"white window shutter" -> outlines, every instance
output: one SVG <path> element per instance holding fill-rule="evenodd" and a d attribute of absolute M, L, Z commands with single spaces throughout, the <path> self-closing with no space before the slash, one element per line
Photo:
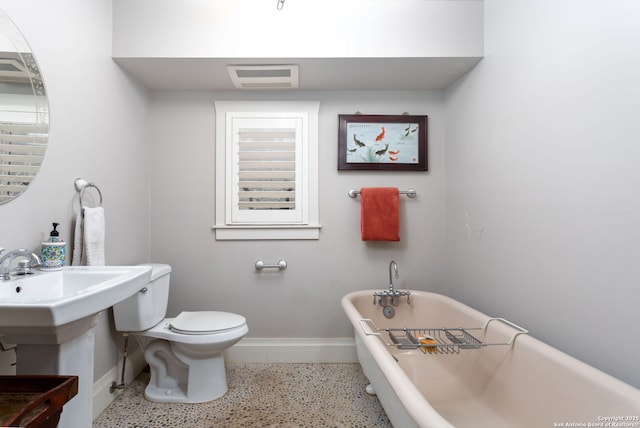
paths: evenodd
<path fill-rule="evenodd" d="M 233 178 L 230 182 L 232 223 L 252 223 L 256 224 L 285 223 L 303 223 L 305 210 L 301 177 L 304 173 L 303 157 L 304 143 L 302 128 L 303 117 L 281 117 L 277 115 L 269 118 L 231 117 L 232 139 L 231 143 L 232 159 L 231 169 Z"/>
<path fill-rule="evenodd" d="M 320 226 L 318 222 L 318 154 L 317 127 L 319 102 L 268 102 L 216 101 L 216 210 L 215 229 L 217 239 L 318 239 Z"/>

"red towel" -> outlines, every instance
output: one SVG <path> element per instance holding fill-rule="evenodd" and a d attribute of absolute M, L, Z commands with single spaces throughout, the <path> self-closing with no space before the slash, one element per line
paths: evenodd
<path fill-rule="evenodd" d="M 399 192 L 398 188 L 362 188 L 360 193 L 361 199 L 361 232 L 363 241 L 399 241 Z"/>

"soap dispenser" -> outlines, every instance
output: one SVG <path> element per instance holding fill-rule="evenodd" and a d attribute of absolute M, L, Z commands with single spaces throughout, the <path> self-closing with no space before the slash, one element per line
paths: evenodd
<path fill-rule="evenodd" d="M 59 238 L 59 233 L 56 229 L 59 224 L 54 222 L 53 224 L 53 229 L 50 233 L 49 240 L 42 242 L 41 249 L 42 264 L 41 267 L 42 270 L 59 270 L 63 268 L 65 264 L 66 248 L 66 243 Z"/>

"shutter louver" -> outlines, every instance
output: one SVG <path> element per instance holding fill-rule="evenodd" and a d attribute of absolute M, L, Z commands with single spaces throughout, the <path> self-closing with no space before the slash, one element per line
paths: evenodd
<path fill-rule="evenodd" d="M 238 132 L 238 209 L 243 210 L 294 210 L 296 206 L 296 129 L 275 129 L 241 128 Z"/>

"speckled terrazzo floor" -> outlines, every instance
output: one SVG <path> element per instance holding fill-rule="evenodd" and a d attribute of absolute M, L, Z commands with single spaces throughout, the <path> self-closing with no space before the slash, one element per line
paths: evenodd
<path fill-rule="evenodd" d="M 197 428 L 274 427 L 282 428 L 305 427 L 358 427 L 367 428 L 392 426 L 377 398 L 369 395 L 364 391 L 367 381 L 358 364 L 264 364 L 226 363 L 229 390 L 225 396 L 211 402 L 200 404 L 165 404 L 148 402 L 144 397 L 143 392 L 149 378 L 149 372 L 142 373 L 93 423 L 93 428 L 130 427 L 142 428 L 165 427 Z"/>

